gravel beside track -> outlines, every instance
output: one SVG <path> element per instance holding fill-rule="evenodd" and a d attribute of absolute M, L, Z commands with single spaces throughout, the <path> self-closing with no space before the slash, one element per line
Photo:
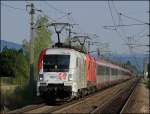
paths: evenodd
<path fill-rule="evenodd" d="M 145 80 L 143 79 L 141 79 L 139 83 L 137 85 L 137 87 L 136 87 L 127 101 L 121 112 L 122 113 L 148 113 L 146 114 L 150 113 L 150 107 L 149 96 L 149 92 L 148 87 L 147 89 L 145 83 L 144 85 Z"/>

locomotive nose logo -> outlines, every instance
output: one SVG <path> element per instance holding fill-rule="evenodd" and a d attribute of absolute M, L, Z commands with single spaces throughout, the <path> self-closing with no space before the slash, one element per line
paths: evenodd
<path fill-rule="evenodd" d="M 61 80 L 64 79 L 62 80 L 66 79 L 66 73 L 62 72 L 58 73 L 59 80 L 60 78 Z"/>

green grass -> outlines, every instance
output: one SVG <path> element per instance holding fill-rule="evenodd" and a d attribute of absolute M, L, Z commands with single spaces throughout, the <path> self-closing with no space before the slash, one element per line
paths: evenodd
<path fill-rule="evenodd" d="M 6 86 L 3 87 L 3 89 L 1 89 L 1 95 L 2 99 L 1 106 L 4 105 L 10 110 L 12 110 L 18 108 L 19 108 L 26 105 L 31 104 L 36 97 L 36 96 L 35 92 L 36 94 L 35 88 L 36 90 L 35 86 L 36 87 L 34 83 L 34 88 L 32 92 L 30 91 L 30 87 L 27 85 L 22 86 L 18 86 L 14 88 L 15 87 L 9 87 L 9 89 L 6 89 Z M 30 96 L 33 95 L 32 97 Z"/>

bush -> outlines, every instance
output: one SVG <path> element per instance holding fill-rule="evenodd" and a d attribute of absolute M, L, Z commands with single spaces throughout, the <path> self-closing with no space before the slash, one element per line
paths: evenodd
<path fill-rule="evenodd" d="M 3 50 L 0 54 L 0 77 L 2 82 L 10 84 L 20 84 L 18 85 L 22 84 L 26 84 L 28 80 L 28 76 L 29 68 L 28 62 L 25 56 L 20 50 L 18 51 L 14 49 L 7 49 L 7 48 Z"/>

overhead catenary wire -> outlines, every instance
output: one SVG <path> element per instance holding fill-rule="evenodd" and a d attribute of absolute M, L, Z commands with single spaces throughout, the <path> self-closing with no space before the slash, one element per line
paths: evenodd
<path fill-rule="evenodd" d="M 130 45 L 126 45 L 129 47 L 129 51 L 133 58 L 135 62 L 137 67 L 140 69 L 140 65 L 138 64 L 137 59 L 133 53 L 135 53 L 133 51 L 133 47 Z M 124 24 L 122 18 L 120 16 L 120 20 L 121 24 Z M 125 36 L 126 34 L 126 33 L 123 27 L 122 30 L 124 34 Z M 127 37 L 127 36 L 126 35 L 126 37 Z M 129 41 L 129 43 L 130 43 L 130 42 Z"/>
<path fill-rule="evenodd" d="M 46 5 L 47 5 L 48 9 L 49 8 L 55 9 L 54 10 L 61 14 L 63 15 L 54 19 L 57 20 L 57 21 L 66 17 L 72 13 L 68 12 L 65 12 L 61 10 L 54 7 L 53 5 L 49 4 L 49 2 L 45 1 L 42 2 Z M 49 9 L 50 13 L 52 11 Z"/>
<path fill-rule="evenodd" d="M 58 9 L 49 3 L 48 1 L 44 1 L 49 7 L 50 8 L 51 8 L 58 12 L 62 14 L 67 14 L 67 13 L 59 9 Z"/>
<path fill-rule="evenodd" d="M 119 37 L 123 38 L 123 40 L 125 40 L 118 30 L 117 26 L 116 25 L 112 11 L 110 3 L 110 0 L 108 0 L 108 4 L 110 13 L 111 15 L 112 21 L 115 27 L 115 29 L 114 29 Z"/>
<path fill-rule="evenodd" d="M 55 23 L 60 22 L 62 18 L 67 17 L 72 14 L 69 12 L 65 14 L 64 14 L 61 16 L 55 19 L 48 16 L 43 12 L 42 13 L 42 14 L 48 17 L 51 21 L 50 20 L 49 25 L 51 23 Z M 65 39 L 67 36 L 67 31 L 66 29 L 66 34 L 62 33 L 61 34 Z M 72 24 L 70 25 L 75 25 L 73 24 Z M 45 3 L 44 1 L 43 3 Z"/>
<path fill-rule="evenodd" d="M 142 23 L 144 24 L 119 24 L 115 26 L 103 26 L 106 27 L 127 27 L 140 25 L 148 25 L 146 24 Z"/>
<path fill-rule="evenodd" d="M 11 5 L 6 4 L 1 2 L 1 4 L 2 6 L 10 8 L 15 10 L 24 11 L 26 12 L 26 9 L 15 7 Z"/>
<path fill-rule="evenodd" d="M 113 1 L 112 0 L 112 5 L 118 15 L 121 15 L 129 19 L 131 19 L 144 24 L 148 24 L 148 25 L 150 24 L 146 22 L 135 18 L 133 17 L 128 16 L 123 13 L 119 12 L 116 7 Z"/>
<path fill-rule="evenodd" d="M 149 25 L 149 23 L 144 21 L 142 21 L 138 19 L 128 16 L 122 13 L 120 13 L 118 14 L 127 18 L 141 23 Z"/>
<path fill-rule="evenodd" d="M 124 25 L 122 19 L 121 18 L 121 14 L 120 16 L 121 12 L 120 14 L 119 12 L 113 3 L 113 7 L 114 7 L 116 12 L 118 15 L 119 19 L 119 23 L 120 25 Z M 114 28 L 117 28 L 119 26 L 116 26 L 113 16 L 111 7 L 109 1 L 108 2 L 108 3 L 111 15 L 113 23 L 114 23 Z M 133 57 L 135 61 L 137 67 L 140 68 L 140 67 L 135 56 L 133 55 Z M 134 18 L 130 18 L 133 19 L 139 22 L 142 22 L 142 24 L 148 24 L 144 22 L 136 19 Z M 132 48 L 132 47 L 128 45 L 130 53 L 133 54 L 133 51 L 131 48 Z M 123 27 L 122 28 L 123 30 L 122 31 L 125 37 L 126 39 L 127 37 Z M 118 29 L 115 29 L 116 33 Z M 120 34 L 118 35 L 121 36 Z M 123 37 L 121 37 L 121 38 L 122 38 Z M 124 39 L 123 38 L 123 40 L 124 40 Z M 126 42 L 126 41 L 125 40 L 125 42 Z"/>
<path fill-rule="evenodd" d="M 129 47 L 129 51 L 133 58 L 135 62 L 137 67 L 140 69 L 140 65 L 138 63 L 136 56 L 134 55 L 133 48 L 131 45 L 126 45 Z M 122 30 L 125 36 L 126 32 L 123 30 L 125 29 L 123 27 Z M 120 18 L 121 23 L 124 24 L 122 18 Z M 130 42 L 129 41 L 129 43 L 130 43 Z"/>
<path fill-rule="evenodd" d="M 48 7 L 53 9 L 59 13 L 61 14 L 65 14 L 63 15 L 62 16 L 55 19 L 55 22 L 66 17 L 67 17 L 69 22 L 69 20 L 74 24 L 72 25 L 77 25 L 79 27 L 80 31 L 83 31 L 83 29 L 80 29 L 82 28 L 78 25 L 80 24 L 77 24 L 71 14 L 73 13 L 69 12 L 65 12 L 59 9 L 58 9 L 49 3 L 50 2 L 44 1 L 44 2 Z"/>

